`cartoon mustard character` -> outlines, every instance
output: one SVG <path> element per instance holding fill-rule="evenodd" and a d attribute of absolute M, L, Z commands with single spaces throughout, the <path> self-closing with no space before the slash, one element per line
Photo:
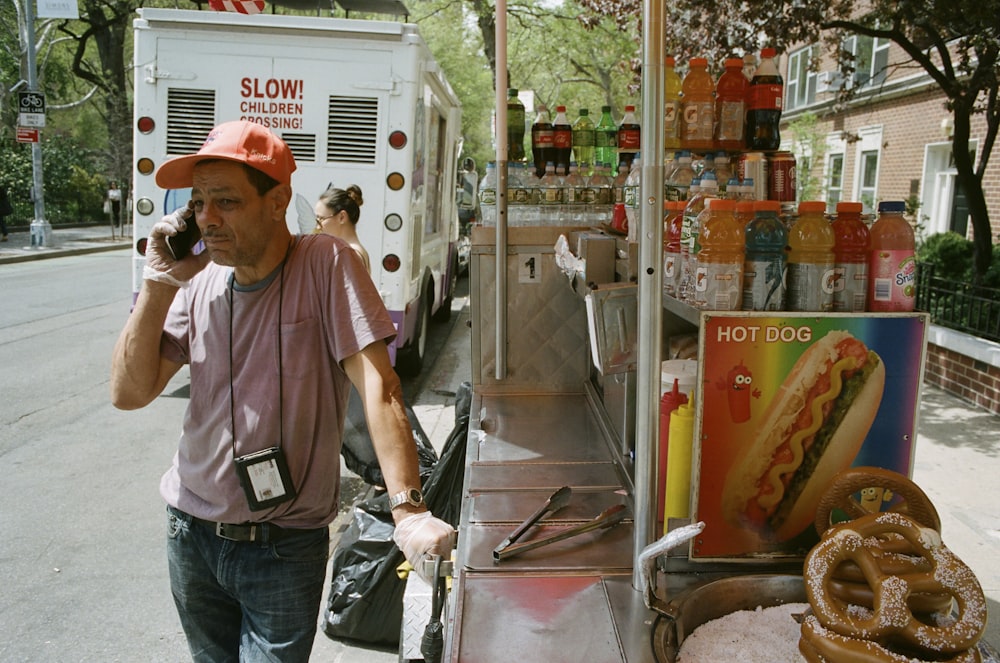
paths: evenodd
<path fill-rule="evenodd" d="M 893 494 L 890 489 L 874 486 L 863 488 L 860 492 L 860 504 L 863 509 L 870 513 L 875 513 L 880 512 L 883 503 L 892 500 Z"/>
<path fill-rule="evenodd" d="M 760 399 L 761 395 L 760 389 L 752 388 L 752 372 L 741 362 L 731 369 L 725 379 L 716 381 L 718 388 L 726 391 L 727 395 L 730 416 L 733 423 L 742 423 L 748 421 L 751 415 L 750 411 L 751 397 Z"/>

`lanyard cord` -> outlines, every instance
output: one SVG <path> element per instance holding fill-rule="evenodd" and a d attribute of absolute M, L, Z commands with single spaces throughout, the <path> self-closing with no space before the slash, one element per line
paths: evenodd
<path fill-rule="evenodd" d="M 283 447 L 283 371 L 282 348 L 282 322 L 284 283 L 284 269 L 294 242 L 294 237 L 290 242 L 280 268 L 278 325 L 277 329 L 278 351 L 279 385 L 279 400 L 278 404 L 279 416 L 279 437 L 278 448 Z M 234 460 L 237 454 L 235 415 L 233 344 L 234 296 L 235 272 L 229 280 L 229 301 L 230 305 L 229 318 L 229 362 L 230 412 L 232 435 L 232 451 Z"/>

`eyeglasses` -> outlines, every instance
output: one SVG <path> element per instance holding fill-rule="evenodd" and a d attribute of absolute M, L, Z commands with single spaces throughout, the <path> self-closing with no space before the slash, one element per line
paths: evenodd
<path fill-rule="evenodd" d="M 333 214 L 335 215 L 321 216 L 316 215 L 315 218 L 317 225 L 317 226 L 321 226 L 322 222 L 328 219 L 334 218 L 337 214 Z"/>

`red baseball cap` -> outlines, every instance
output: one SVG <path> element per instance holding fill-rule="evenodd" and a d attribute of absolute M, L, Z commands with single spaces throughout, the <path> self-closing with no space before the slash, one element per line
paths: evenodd
<path fill-rule="evenodd" d="M 293 157 L 286 143 L 268 129 L 258 123 L 240 120 L 223 123 L 211 130 L 202 146 L 197 153 L 173 158 L 163 163 L 156 173 L 155 180 L 158 186 L 167 189 L 178 189 L 192 186 L 194 167 L 203 160 L 220 159 L 243 163 L 264 173 L 282 184 L 290 184 L 291 173 L 297 168 Z"/>

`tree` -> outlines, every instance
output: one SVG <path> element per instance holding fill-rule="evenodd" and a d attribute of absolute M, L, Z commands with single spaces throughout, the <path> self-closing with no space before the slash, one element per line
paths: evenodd
<path fill-rule="evenodd" d="M 716 62 L 734 52 L 755 52 L 764 41 L 782 51 L 791 46 L 824 42 L 832 54 L 838 51 L 841 37 L 849 33 L 894 41 L 910 57 L 910 65 L 923 69 L 941 89 L 955 118 L 952 145 L 958 181 L 966 192 L 974 231 L 975 266 L 977 277 L 985 274 L 990 264 L 992 249 L 991 228 L 982 181 L 1000 125 L 1000 27 L 1000 0 L 956 0 L 944 3 L 922 0 L 895 1 L 891 0 L 796 0 L 787 4 L 763 0 L 717 0 L 709 4 L 694 0 L 677 0 L 666 5 L 666 47 L 682 59 L 696 53 Z M 638 0 L 580 0 L 581 4 L 599 15 L 625 20 L 640 16 L 641 4 Z M 978 163 L 974 163 L 969 150 L 972 116 L 983 113 L 987 127 Z M 857 90 L 845 88 L 840 102 L 847 102 Z M 844 72 L 851 72 L 854 64 L 841 56 Z"/>

